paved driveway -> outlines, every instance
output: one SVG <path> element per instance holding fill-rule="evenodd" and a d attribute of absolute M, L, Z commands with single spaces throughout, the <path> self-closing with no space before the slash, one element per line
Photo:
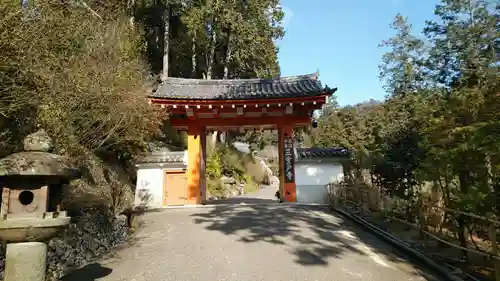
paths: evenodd
<path fill-rule="evenodd" d="M 275 193 L 279 190 L 279 186 L 272 186 L 262 185 L 258 191 L 253 192 L 249 194 L 241 195 L 226 199 L 217 200 L 209 201 L 208 204 L 216 205 L 227 204 L 262 204 L 277 203 L 278 199 L 275 197 Z"/>
<path fill-rule="evenodd" d="M 212 207 L 198 208 L 171 209 L 147 213 L 142 218 L 145 224 L 144 228 L 138 232 L 134 245 L 119 252 L 115 257 L 78 272 L 72 280 L 137 281 L 221 281 L 225 280 L 246 281 L 266 280 L 271 281 L 316 280 L 320 281 L 351 280 L 395 281 L 426 280 L 438 280 L 426 271 L 413 265 L 387 245 L 337 216 L 320 207 L 307 207 L 292 205 L 276 204 L 259 205 L 217 205 Z M 77 278 L 88 275 L 85 270 L 92 271 L 93 278 Z"/>

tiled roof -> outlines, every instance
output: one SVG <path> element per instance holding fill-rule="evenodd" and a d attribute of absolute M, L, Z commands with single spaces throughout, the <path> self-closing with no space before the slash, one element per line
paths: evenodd
<path fill-rule="evenodd" d="M 339 157 L 346 158 L 350 156 L 350 155 L 349 151 L 345 148 L 339 147 L 334 147 L 330 148 L 297 148 L 297 155 L 299 159 L 307 159 L 330 158 L 335 158 Z"/>
<path fill-rule="evenodd" d="M 138 159 L 137 164 L 154 164 L 158 163 L 175 164 L 183 164 L 184 162 L 185 155 L 184 151 L 176 151 L 174 152 L 155 152 L 147 154 L 142 157 Z"/>
<path fill-rule="evenodd" d="M 305 97 L 318 95 L 326 93 L 332 94 L 337 90 L 323 87 L 318 79 L 318 73 L 315 73 L 307 75 L 284 77 L 273 79 L 245 79 L 211 80 L 197 79 L 175 78 L 167 78 L 149 97 L 154 98 L 183 99 L 212 100 L 264 99 L 281 98 Z"/>

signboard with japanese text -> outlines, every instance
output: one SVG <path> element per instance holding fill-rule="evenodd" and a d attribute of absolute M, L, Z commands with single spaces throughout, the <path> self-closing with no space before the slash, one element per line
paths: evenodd
<path fill-rule="evenodd" d="M 287 183 L 293 183 L 295 180 L 294 160 L 293 138 L 289 136 L 284 136 L 284 140 L 283 153 L 284 181 Z"/>

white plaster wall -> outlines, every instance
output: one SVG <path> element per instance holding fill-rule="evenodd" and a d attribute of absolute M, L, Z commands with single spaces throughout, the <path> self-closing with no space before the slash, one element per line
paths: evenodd
<path fill-rule="evenodd" d="M 164 179 L 163 172 L 163 168 L 138 168 L 137 173 L 137 178 L 135 200 L 135 206 L 158 207 L 162 207 L 163 189 Z"/>
<path fill-rule="evenodd" d="M 295 164 L 295 168 L 296 176 L 295 176 L 297 191 L 297 202 L 306 203 L 327 203 L 326 199 L 328 194 L 327 193 L 326 185 L 331 182 L 337 181 L 341 181 L 343 177 L 343 167 L 338 163 L 299 163 L 301 162 Z"/>
<path fill-rule="evenodd" d="M 184 157 L 183 162 L 187 167 L 188 163 L 188 157 L 189 159 L 188 154 L 188 150 L 184 150 Z"/>

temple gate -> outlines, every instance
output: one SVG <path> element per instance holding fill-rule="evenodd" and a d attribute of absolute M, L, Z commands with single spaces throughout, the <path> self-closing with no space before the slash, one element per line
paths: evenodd
<path fill-rule="evenodd" d="M 280 187 L 281 192 L 286 202 L 296 202 L 296 187 L 295 182 L 293 138 L 294 128 L 307 126 L 311 124 L 313 111 L 322 107 L 336 90 L 323 87 L 318 79 L 318 73 L 306 75 L 268 79 L 203 80 L 199 79 L 168 78 L 149 97 L 151 103 L 159 105 L 169 112 L 171 126 L 180 131 L 186 131 L 188 136 L 188 155 L 186 204 L 200 204 L 205 202 L 206 198 L 205 160 L 206 156 L 206 134 L 216 131 L 227 131 L 236 130 L 240 132 L 247 130 L 278 130 L 279 137 Z"/>

